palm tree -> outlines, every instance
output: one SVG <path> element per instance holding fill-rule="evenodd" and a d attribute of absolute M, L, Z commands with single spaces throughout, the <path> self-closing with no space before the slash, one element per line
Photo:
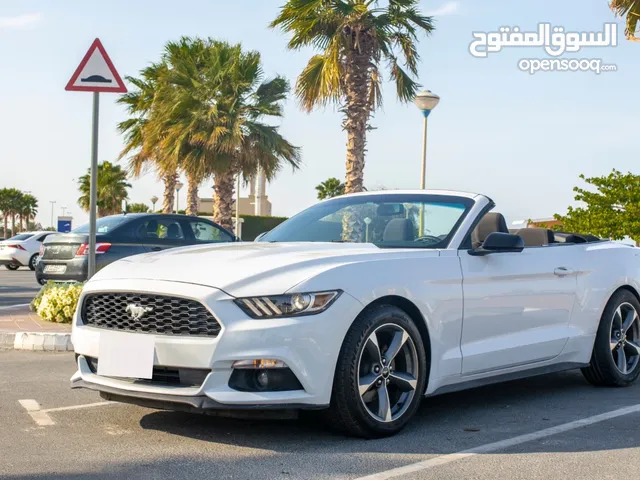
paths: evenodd
<path fill-rule="evenodd" d="M 20 218 L 20 224 L 21 230 L 28 229 L 29 223 L 32 217 L 34 217 L 37 213 L 38 206 L 38 202 L 37 198 L 30 194 L 22 194 L 19 204 L 20 204 L 19 212 Z"/>
<path fill-rule="evenodd" d="M 344 115 L 343 126 L 347 133 L 347 145 L 345 193 L 360 192 L 363 188 L 363 174 L 365 162 L 366 134 L 371 127 L 369 123 L 372 114 L 382 102 L 382 81 L 381 61 L 387 61 L 390 78 L 394 81 L 398 98 L 404 102 L 413 100 L 419 86 L 411 77 L 417 75 L 418 56 L 416 45 L 418 31 L 422 31 L 428 34 L 434 29 L 431 17 L 421 15 L 417 9 L 419 0 L 389 0 L 387 7 L 378 7 L 376 0 L 288 0 L 270 26 L 293 34 L 287 47 L 294 50 L 306 47 L 318 48 L 322 53 L 313 56 L 299 76 L 296 85 L 296 94 L 303 109 L 309 112 L 318 106 L 323 106 L 330 102 L 338 104 Z M 403 69 L 397 51 L 401 55 L 408 72 Z"/>
<path fill-rule="evenodd" d="M 326 180 L 315 187 L 317 191 L 317 199 L 322 200 L 328 198 L 332 198 L 344 194 L 344 185 L 338 178 L 332 177 Z"/>
<path fill-rule="evenodd" d="M 5 215 L 5 235 L 8 239 L 7 228 L 7 217 L 11 216 L 11 235 L 13 236 L 17 233 L 16 222 L 16 217 L 20 211 L 22 199 L 24 194 L 16 188 L 6 188 L 4 194 L 5 202 L 5 206 L 3 211 Z"/>
<path fill-rule="evenodd" d="M 98 216 L 103 216 L 115 214 L 120 212 L 122 208 L 122 202 L 128 198 L 127 188 L 131 188 L 131 185 L 126 181 L 127 177 L 126 173 L 120 166 L 104 161 L 98 165 L 97 180 L 97 198 Z M 79 207 L 88 212 L 90 207 L 90 168 L 87 174 L 79 178 L 78 183 L 81 194 L 78 200 Z"/>
<path fill-rule="evenodd" d="M 149 208 L 146 204 L 142 203 L 128 203 L 126 209 L 127 213 L 148 213 L 150 209 Z"/>
<path fill-rule="evenodd" d="M 2 188 L 0 191 L 0 211 L 2 212 L 3 222 L 3 236 L 8 239 L 8 228 L 9 206 L 9 201 L 8 188 Z"/>
<path fill-rule="evenodd" d="M 125 77 L 130 84 L 134 85 L 135 89 L 123 95 L 118 99 L 118 103 L 126 106 L 130 118 L 118 124 L 118 128 L 125 137 L 125 147 L 120 155 L 120 159 L 132 154 L 128 165 L 132 177 L 140 177 L 149 168 L 154 168 L 164 183 L 163 213 L 172 213 L 175 201 L 175 191 L 178 175 L 175 167 L 167 166 L 166 162 L 162 161 L 161 152 L 156 145 L 149 144 L 144 135 L 145 129 L 154 104 L 154 99 L 167 68 L 166 63 L 156 63 L 146 68 L 140 72 L 140 78 L 130 77 Z"/>
<path fill-rule="evenodd" d="M 280 77 L 264 81 L 259 53 L 254 51 L 244 52 L 240 46 L 212 40 L 186 38 L 167 44 L 164 60 L 169 66 L 166 81 L 159 89 L 147 132 L 151 142 L 159 145 L 166 164 L 184 170 L 190 185 L 188 196 L 188 213 L 197 213 L 197 185 L 210 176 L 214 176 L 214 219 L 225 228 L 232 228 L 234 180 L 236 174 L 242 174 L 246 180 L 255 174 L 259 165 L 270 179 L 286 163 L 297 169 L 300 162 L 300 151 L 280 135 L 278 128 L 261 122 L 262 118 L 267 116 L 277 118 L 282 116 L 282 103 L 289 89 L 287 81 Z"/>
<path fill-rule="evenodd" d="M 626 23 L 625 34 L 628 40 L 635 41 L 640 41 L 640 37 L 636 36 L 636 32 L 640 18 L 640 0 L 612 0 L 610 3 L 610 7 L 615 13 L 617 15 L 621 17 L 626 17 Z"/>

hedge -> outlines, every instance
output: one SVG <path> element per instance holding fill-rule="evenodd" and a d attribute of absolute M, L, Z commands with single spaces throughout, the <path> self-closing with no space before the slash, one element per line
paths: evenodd
<path fill-rule="evenodd" d="M 242 224 L 242 240 L 247 241 L 252 241 L 260 234 L 268 231 L 274 228 L 281 223 L 288 219 L 288 217 L 258 216 L 251 215 L 239 215 L 244 221 Z M 210 212 L 198 212 L 198 216 L 212 218 L 212 213 Z M 185 210 L 179 210 L 178 214 L 185 214 Z"/>

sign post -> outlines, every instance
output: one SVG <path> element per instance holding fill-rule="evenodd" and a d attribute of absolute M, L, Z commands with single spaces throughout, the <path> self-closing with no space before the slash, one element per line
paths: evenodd
<path fill-rule="evenodd" d="M 71 91 L 93 92 L 92 138 L 91 149 L 90 190 L 90 224 L 88 258 L 88 280 L 96 273 L 96 258 L 95 254 L 96 244 L 97 198 L 98 151 L 99 117 L 99 92 L 126 93 L 127 89 L 99 39 L 96 38 L 69 81 L 64 90 Z"/>

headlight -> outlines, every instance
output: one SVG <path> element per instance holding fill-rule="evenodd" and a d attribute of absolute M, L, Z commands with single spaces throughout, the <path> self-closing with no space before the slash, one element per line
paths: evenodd
<path fill-rule="evenodd" d="M 234 300 L 237 305 L 247 314 L 253 318 L 269 318 L 311 315 L 319 313 L 328 308 L 342 292 L 338 290 L 336 291 L 331 291 L 308 293 L 299 293 L 256 297 L 240 298 Z"/>

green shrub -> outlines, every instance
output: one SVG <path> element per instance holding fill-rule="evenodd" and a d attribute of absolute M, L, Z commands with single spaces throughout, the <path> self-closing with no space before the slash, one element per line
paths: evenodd
<path fill-rule="evenodd" d="M 269 231 L 285 221 L 287 217 L 256 216 L 248 215 L 240 215 L 243 220 L 242 227 L 242 240 L 247 241 L 252 241 L 261 233 Z"/>
<path fill-rule="evenodd" d="M 37 313 L 43 319 L 47 321 L 59 323 L 71 323 L 84 284 L 76 283 L 59 283 L 49 282 L 42 287 L 30 305 L 31 310 Z"/>

